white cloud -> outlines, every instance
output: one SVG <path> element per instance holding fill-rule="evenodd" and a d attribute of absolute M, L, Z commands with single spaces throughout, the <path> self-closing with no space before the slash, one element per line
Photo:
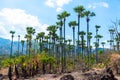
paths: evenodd
<path fill-rule="evenodd" d="M 107 8 L 109 7 L 109 4 L 105 2 L 100 2 L 96 3 L 93 3 L 88 5 L 88 8 L 90 8 L 94 9 L 98 7 L 102 7 Z"/>
<path fill-rule="evenodd" d="M 54 1 L 55 0 L 47 0 L 45 3 L 46 5 L 50 7 L 54 7 L 55 6 Z"/>
<path fill-rule="evenodd" d="M 59 7 L 55 10 L 58 12 L 64 11 L 63 10 L 63 9 Z"/>
<path fill-rule="evenodd" d="M 30 26 L 34 28 L 35 30 L 36 28 L 36 32 L 47 31 L 44 29 L 46 29 L 48 25 L 46 24 L 42 24 L 40 23 L 38 18 L 37 17 L 26 13 L 24 10 L 18 9 L 2 8 L 4 9 L 0 10 L 0 31 L 1 29 L 0 33 L 0 37 L 7 38 L 7 39 L 11 39 L 11 35 L 10 32 L 9 34 L 10 30 L 14 30 L 16 32 L 15 35 L 15 40 L 17 40 L 17 36 L 18 34 L 21 35 L 21 38 L 24 38 L 24 36 L 26 33 L 26 27 Z"/>
<path fill-rule="evenodd" d="M 69 4 L 70 1 L 73 1 L 71 0 L 56 0 L 57 6 L 61 7 L 65 4 Z"/>
<path fill-rule="evenodd" d="M 56 12 L 59 12 L 63 10 L 62 8 L 65 4 L 69 4 L 69 2 L 73 1 L 71 0 L 46 0 L 45 4 L 50 7 L 54 7 L 52 8 L 56 7 Z"/>

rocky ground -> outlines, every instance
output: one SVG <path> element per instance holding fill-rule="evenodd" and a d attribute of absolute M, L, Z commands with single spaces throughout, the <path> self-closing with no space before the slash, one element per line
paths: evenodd
<path fill-rule="evenodd" d="M 83 72 L 85 73 L 78 71 L 69 73 L 59 74 L 51 74 L 39 75 L 39 74 L 35 76 L 28 79 L 22 79 L 24 78 L 18 79 L 17 80 L 120 80 L 120 76 L 118 75 L 114 75 L 113 72 L 109 66 L 109 68 L 103 69 L 92 69 L 89 71 Z M 6 71 L 7 71 L 5 68 L 4 70 L 0 70 L 0 80 L 9 80 L 6 75 Z M 13 80 L 16 80 L 14 78 L 16 77 L 13 76 Z M 4 74 L 1 74 L 2 73 Z"/>

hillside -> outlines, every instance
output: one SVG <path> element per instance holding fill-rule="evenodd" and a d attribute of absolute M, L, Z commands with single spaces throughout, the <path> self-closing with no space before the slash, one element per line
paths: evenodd
<path fill-rule="evenodd" d="M 6 39 L 0 38 L 0 54 L 9 54 L 10 53 L 11 41 L 8 39 Z M 18 43 L 16 42 L 17 41 L 13 42 L 13 51 L 16 52 L 17 50 Z"/>

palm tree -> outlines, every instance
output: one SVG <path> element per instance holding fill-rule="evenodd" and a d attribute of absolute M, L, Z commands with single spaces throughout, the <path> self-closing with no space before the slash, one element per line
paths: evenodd
<path fill-rule="evenodd" d="M 26 54 L 30 55 L 28 53 L 29 44 L 28 46 L 29 40 L 29 35 L 27 33 L 24 38 L 26 38 Z"/>
<path fill-rule="evenodd" d="M 104 49 L 105 42 L 101 42 L 103 49 L 103 54 L 104 52 L 105 54 Z"/>
<path fill-rule="evenodd" d="M 63 53 L 62 40 L 62 32 L 63 20 L 62 22 L 63 17 L 62 14 L 58 14 L 57 17 L 58 21 L 59 19 L 60 21 L 56 23 L 58 27 L 60 32 L 59 37 L 60 35 L 59 41 L 60 39 L 59 45 L 60 43 L 60 47 L 59 50 L 60 48 L 59 53 L 61 55 L 58 55 L 62 58 L 61 62 L 62 64 L 62 68 L 61 72 L 63 72 L 63 65 L 64 67 L 63 62 Z"/>
<path fill-rule="evenodd" d="M 43 49 L 43 40 L 45 33 L 43 32 L 41 32 L 37 34 L 37 36 L 39 40 L 39 49 L 41 53 Z"/>
<path fill-rule="evenodd" d="M 89 46 L 90 47 L 91 45 L 91 44 L 92 32 L 89 32 L 88 34 Z M 91 49 L 90 49 L 90 53 L 91 53 Z"/>
<path fill-rule="evenodd" d="M 49 36 L 45 36 L 45 39 L 46 39 L 46 44 L 47 44 L 47 50 L 49 49 L 49 44 L 48 43 L 49 43 Z M 48 52 L 48 51 L 47 52 Z"/>
<path fill-rule="evenodd" d="M 60 38 L 62 38 L 62 32 L 63 20 L 62 22 L 63 17 L 62 14 L 58 14 L 57 17 L 58 21 L 59 19 L 60 21 L 55 23 L 58 25 L 60 32 Z"/>
<path fill-rule="evenodd" d="M 12 53 L 13 45 L 13 40 L 15 32 L 16 31 L 10 31 L 11 35 L 12 33 L 11 38 L 12 38 L 11 45 L 10 57 L 11 58 L 12 57 Z"/>
<path fill-rule="evenodd" d="M 107 41 L 110 45 L 110 49 L 111 51 L 112 47 L 113 40 L 109 40 Z"/>
<path fill-rule="evenodd" d="M 72 21 L 68 23 L 69 27 L 72 27 L 73 31 L 73 41 L 74 51 L 73 55 L 74 57 L 73 64 L 75 64 L 74 60 L 75 62 L 75 53 L 76 55 L 75 46 L 75 26 L 77 25 L 76 21 Z"/>
<path fill-rule="evenodd" d="M 84 12 L 85 8 L 84 7 L 80 5 L 80 6 L 75 7 L 74 10 L 78 15 L 78 35 L 77 33 L 78 37 L 78 40 L 77 47 L 79 51 L 79 38 L 80 26 L 80 18 L 84 17 Z M 79 55 L 79 52 L 78 53 Z"/>
<path fill-rule="evenodd" d="M 20 55 L 19 52 L 19 46 L 20 48 L 19 44 L 20 40 L 20 35 L 18 35 L 18 55 Z"/>
<path fill-rule="evenodd" d="M 27 27 L 27 29 L 26 27 L 27 33 L 29 37 L 29 56 L 30 58 L 30 54 L 32 46 L 32 41 L 31 43 L 32 39 L 32 35 L 36 34 L 35 33 L 35 29 L 32 28 L 34 27 Z"/>
<path fill-rule="evenodd" d="M 11 35 L 12 33 L 11 38 L 12 38 L 11 45 L 10 58 L 11 61 L 12 53 L 13 44 L 13 40 L 15 32 L 16 31 L 10 31 Z M 9 80 L 12 80 L 12 72 L 11 63 L 8 70 L 8 74 Z"/>
<path fill-rule="evenodd" d="M 64 31 L 64 44 L 65 42 L 65 26 L 66 18 L 70 16 L 70 13 L 66 12 L 68 11 L 63 11 L 61 14 L 63 19 Z"/>
<path fill-rule="evenodd" d="M 53 51 L 55 54 L 55 40 L 57 36 L 56 32 L 58 28 L 56 25 L 51 25 L 46 29 L 50 32 L 52 33 L 50 33 L 51 35 L 53 46 Z"/>
<path fill-rule="evenodd" d="M 109 29 L 110 35 L 110 40 L 112 40 L 113 42 L 112 41 L 111 46 L 115 51 L 114 47 L 114 36 L 115 30 L 113 29 Z"/>
<path fill-rule="evenodd" d="M 86 11 L 85 10 L 84 14 L 86 18 L 87 26 L 87 48 L 88 60 L 89 63 L 89 49 L 90 51 L 89 47 L 90 49 L 89 42 L 88 34 L 89 32 L 89 25 L 90 17 L 96 16 L 95 15 L 95 13 L 94 12 Z"/>
<path fill-rule="evenodd" d="M 22 51 L 22 55 L 23 55 L 24 43 L 26 41 L 22 40 L 21 39 Z"/>
<path fill-rule="evenodd" d="M 104 37 L 102 36 L 98 34 L 98 35 L 95 36 L 96 40 L 97 38 L 96 46 L 97 44 L 96 49 L 96 63 L 98 63 L 98 50 L 100 39 L 100 38 Z"/>
<path fill-rule="evenodd" d="M 98 35 L 95 36 L 95 39 L 96 37 L 98 41 L 97 42 L 99 46 L 100 39 L 104 37 L 102 36 L 98 34 Z"/>
<path fill-rule="evenodd" d="M 79 34 L 81 38 L 82 50 L 82 58 L 83 60 L 83 56 L 84 52 L 83 54 L 84 48 L 84 35 L 87 34 L 83 31 L 79 32 Z"/>

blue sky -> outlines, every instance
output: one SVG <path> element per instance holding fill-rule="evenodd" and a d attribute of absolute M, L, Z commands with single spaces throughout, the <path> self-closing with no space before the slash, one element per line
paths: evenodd
<path fill-rule="evenodd" d="M 95 35 L 95 25 L 100 25 L 101 27 L 98 33 L 104 36 L 100 41 L 107 41 L 109 38 L 109 34 L 108 30 L 110 26 L 112 26 L 111 20 L 114 21 L 120 18 L 119 13 L 120 15 L 120 5 L 119 7 L 120 0 L 1 0 L 0 5 L 0 37 L 4 38 L 11 39 L 11 35 L 9 33 L 10 30 L 15 30 L 16 32 L 15 36 L 15 40 L 17 40 L 17 35 L 20 34 L 21 34 L 21 36 L 22 40 L 24 36 L 22 35 L 26 34 L 26 32 L 25 30 L 27 26 L 31 26 L 35 28 L 37 33 L 43 31 L 45 31 L 47 35 L 48 32 L 46 30 L 47 26 L 55 24 L 58 20 L 57 19 L 57 14 L 58 14 L 65 10 L 69 12 L 71 15 L 71 16 L 67 18 L 66 25 L 66 35 L 67 39 L 70 38 L 72 38 L 72 29 L 68 27 L 68 22 L 75 20 L 77 20 L 77 15 L 73 10 L 73 8 L 79 5 L 82 5 L 88 10 L 95 12 L 96 16 L 91 18 L 90 23 L 90 31 L 93 32 L 93 36 Z M 81 30 L 87 31 L 86 30 L 86 23 L 85 18 L 82 18 L 81 21 Z M 94 43 L 95 39 L 93 37 L 92 40 Z M 77 28 L 76 26 L 76 30 L 77 32 Z M 106 47 L 108 46 L 107 44 Z"/>

